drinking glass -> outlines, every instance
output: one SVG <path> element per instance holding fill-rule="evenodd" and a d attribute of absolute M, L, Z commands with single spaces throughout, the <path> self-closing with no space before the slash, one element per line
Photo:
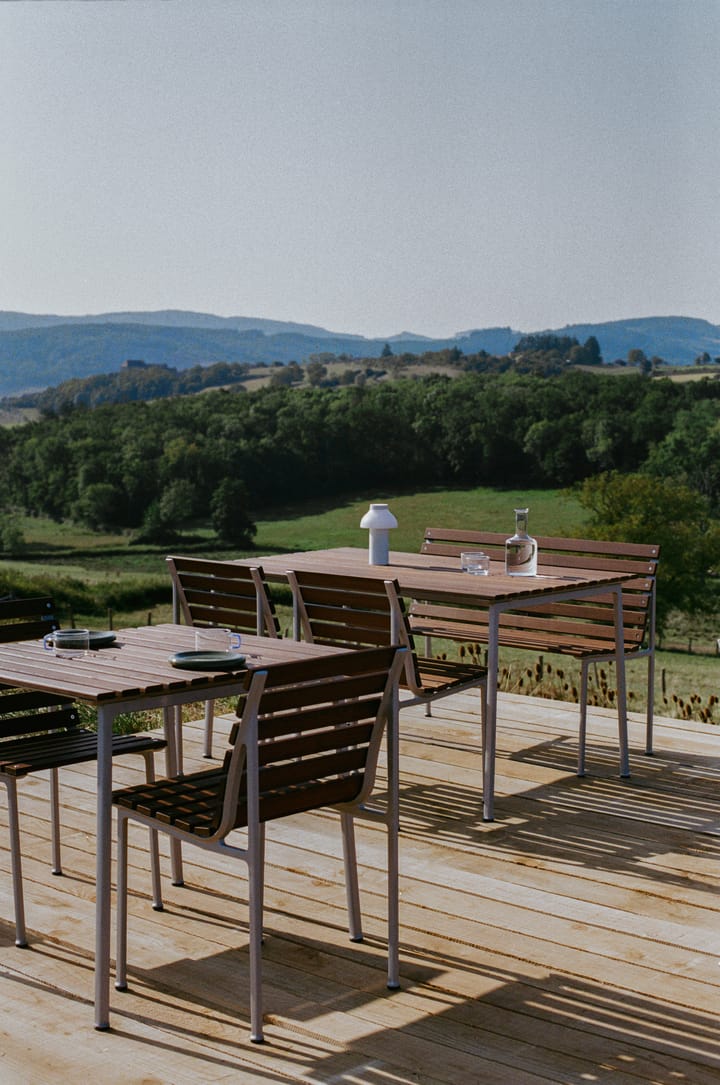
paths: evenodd
<path fill-rule="evenodd" d="M 226 652 L 239 649 L 242 641 L 241 635 L 226 628 L 214 627 L 210 628 L 196 628 L 195 633 L 195 648 L 199 651 Z"/>
<path fill-rule="evenodd" d="M 461 569 L 466 572 L 476 575 L 489 575 L 490 569 L 490 558 L 485 552 L 463 552 L 461 555 Z"/>
<path fill-rule="evenodd" d="M 58 658 L 70 659 L 84 657 L 89 651 L 89 630 L 72 628 L 73 629 L 59 629 L 45 635 L 43 639 L 43 647 L 49 651 L 53 651 Z"/>

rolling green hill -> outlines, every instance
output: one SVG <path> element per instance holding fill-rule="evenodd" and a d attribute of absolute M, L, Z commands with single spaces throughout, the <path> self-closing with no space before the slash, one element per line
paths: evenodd
<path fill-rule="evenodd" d="M 301 364 L 313 353 L 329 353 L 359 358 L 378 358 L 388 342 L 395 354 L 427 352 L 456 347 L 466 355 L 484 351 L 496 355 L 508 354 L 524 334 L 508 327 L 469 330 L 446 339 L 433 339 L 409 333 L 374 339 L 338 333 L 308 325 L 242 317 L 219 317 L 208 314 L 170 310 L 161 312 L 113 313 L 79 317 L 0 312 L 0 396 L 48 387 L 70 379 L 117 371 L 126 359 L 142 359 L 149 365 L 167 365 L 180 369 L 220 362 L 250 364 L 296 361 Z M 705 352 L 713 359 L 720 355 L 720 327 L 704 320 L 682 317 L 651 317 L 597 324 L 570 325 L 554 332 L 584 341 L 591 335 L 597 338 L 605 362 L 626 358 L 630 349 L 638 348 L 673 365 L 688 365 Z"/>

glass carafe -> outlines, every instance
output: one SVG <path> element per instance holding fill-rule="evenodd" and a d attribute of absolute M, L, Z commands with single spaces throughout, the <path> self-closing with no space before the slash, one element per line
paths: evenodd
<path fill-rule="evenodd" d="M 508 575 L 525 576 L 536 576 L 537 564 L 537 541 L 528 534 L 528 508 L 516 508 L 515 513 L 515 534 L 505 542 L 505 570 Z"/>

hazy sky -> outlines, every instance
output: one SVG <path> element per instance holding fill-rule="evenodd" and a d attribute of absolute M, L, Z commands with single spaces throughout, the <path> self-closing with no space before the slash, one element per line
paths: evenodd
<path fill-rule="evenodd" d="M 434 336 L 501 324 L 525 331 L 634 316 L 685 315 L 720 321 L 720 0 L 90 0 L 6 0 L 0 4 L 0 309 L 75 314 L 132 309 L 176 308 L 314 323 L 338 331 L 384 336 L 407 330 Z"/>

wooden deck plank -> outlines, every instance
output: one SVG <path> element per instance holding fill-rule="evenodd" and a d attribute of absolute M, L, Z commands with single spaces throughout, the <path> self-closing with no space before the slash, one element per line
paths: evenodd
<path fill-rule="evenodd" d="M 12 903 L 6 833 L 0 838 L 0 992 L 14 1010 L 0 1025 L 4 1085 L 91 1074 L 98 1080 L 124 1083 L 249 1081 L 407 1083 L 485 1082 L 500 1085 L 538 1085 L 561 1081 L 711 1085 L 720 1079 L 717 1009 L 720 1003 L 720 819 L 717 801 L 720 755 L 718 728 L 658 719 L 656 757 L 642 757 L 643 725 L 639 715 L 631 720 L 632 779 L 618 779 L 616 721 L 608 710 L 591 710 L 587 778 L 576 778 L 577 705 L 501 694 L 498 730 L 497 821 L 482 823 L 478 699 L 471 693 L 446 700 L 428 720 L 420 707 L 402 713 L 401 991 L 385 990 L 385 836 L 380 826 L 361 826 L 358 833 L 365 943 L 353 945 L 347 937 L 340 839 L 334 814 L 306 815 L 273 825 L 268 833 L 265 964 L 266 1046 L 248 1043 L 246 882 L 243 867 L 196 850 L 186 853 L 186 889 L 169 886 L 167 847 L 162 841 L 166 911 L 156 914 L 150 906 L 146 832 L 131 831 L 129 955 L 130 992 L 112 995 L 112 1030 L 105 1035 L 92 1030 L 92 963 L 94 904 L 94 767 L 80 766 L 61 774 L 65 877 L 51 877 L 46 780 L 21 781 L 20 798 L 30 950 L 12 945 Z M 187 769 L 203 768 L 201 719 L 185 724 Z M 138 758 L 113 766 L 118 785 L 136 781 L 143 769 Z M 215 747 L 219 753 L 230 720 L 219 718 Z"/>

